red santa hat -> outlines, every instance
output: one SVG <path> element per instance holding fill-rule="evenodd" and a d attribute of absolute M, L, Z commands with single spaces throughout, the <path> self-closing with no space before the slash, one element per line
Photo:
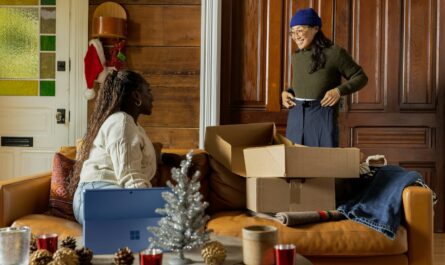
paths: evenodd
<path fill-rule="evenodd" d="M 101 43 L 99 39 L 92 39 L 89 43 L 87 52 L 84 59 L 84 66 L 85 76 L 87 85 L 87 89 L 85 92 L 85 96 L 87 100 L 91 99 L 95 97 L 95 92 L 93 88 L 94 86 L 94 80 L 102 84 L 108 73 L 108 72 L 113 70 L 106 66 L 106 60 L 103 48 Z"/>

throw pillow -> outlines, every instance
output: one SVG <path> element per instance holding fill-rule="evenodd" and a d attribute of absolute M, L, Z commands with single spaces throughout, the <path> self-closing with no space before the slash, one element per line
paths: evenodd
<path fill-rule="evenodd" d="M 60 153 L 56 153 L 53 160 L 53 167 L 51 179 L 49 209 L 50 214 L 59 217 L 75 221 L 75 219 L 72 208 L 73 198 L 68 191 L 68 187 L 72 173 L 75 160 L 69 158 L 65 156 Z"/>
<path fill-rule="evenodd" d="M 215 213 L 220 211 L 239 210 L 244 210 L 246 207 L 246 179 L 232 172 L 214 159 L 215 158 L 209 157 L 210 164 L 212 171 L 209 177 L 209 200 L 210 204 L 208 210 L 209 213 Z"/>

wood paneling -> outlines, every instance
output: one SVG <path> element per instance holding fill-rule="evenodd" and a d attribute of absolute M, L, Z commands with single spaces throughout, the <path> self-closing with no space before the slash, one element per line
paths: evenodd
<path fill-rule="evenodd" d="M 290 87 L 292 72 L 290 58 L 296 48 L 289 36 L 289 22 L 293 14 L 300 8 L 313 7 L 322 17 L 324 33 L 338 45 L 346 49 L 363 68 L 369 79 L 368 84 L 360 91 L 344 98 L 339 117 L 341 146 L 357 146 L 367 155 L 384 154 L 392 164 L 398 164 L 412 170 L 418 170 L 441 198 L 435 208 L 435 231 L 445 231 L 444 179 L 445 137 L 444 121 L 445 107 L 445 52 L 440 51 L 445 43 L 445 34 L 439 34 L 445 27 L 445 0 L 288 0 L 283 3 L 279 1 L 223 0 L 222 21 L 221 107 L 221 124 L 274 121 L 279 132 L 284 132 L 287 118 L 287 110 L 279 107 L 281 91 Z M 281 16 L 276 14 L 281 8 Z"/>
<path fill-rule="evenodd" d="M 190 75 L 199 75 L 200 69 L 200 47 L 154 47 L 148 46 L 144 47 L 136 46 L 138 47 L 130 46 L 126 48 L 127 63 L 125 64 L 131 69 L 137 70 L 145 74 L 183 75 L 187 76 Z"/>
<path fill-rule="evenodd" d="M 380 0 L 378 1 L 354 1 L 352 16 L 354 20 L 352 24 L 352 40 L 353 46 L 352 54 L 358 64 L 360 64 L 369 77 L 367 87 L 354 94 L 351 98 L 350 110 L 361 109 L 367 109 L 384 110 L 384 103 L 385 93 L 383 80 L 384 68 L 385 67 L 383 54 L 385 50 L 383 46 L 385 42 L 385 34 L 384 30 L 385 20 L 385 1 Z M 372 32 L 375 34 L 366 34 Z"/>
<path fill-rule="evenodd" d="M 173 128 L 151 127 L 143 127 L 152 141 L 153 142 L 159 142 L 163 143 L 163 148 L 175 148 L 182 149 L 193 148 L 197 148 L 199 144 L 199 128 Z"/>
<path fill-rule="evenodd" d="M 420 148 L 429 149 L 433 147 L 432 138 L 432 129 L 428 128 L 390 127 L 359 127 L 353 129 L 353 146 L 361 148 L 383 147 L 384 148 Z"/>
<path fill-rule="evenodd" d="M 153 115 L 140 117 L 139 122 L 144 128 L 153 142 L 161 142 L 165 148 L 197 148 L 199 144 L 199 105 L 200 55 L 200 41 L 201 11 L 200 0 L 127 0 L 125 1 L 113 1 L 123 5 L 127 12 L 128 20 L 128 37 L 124 52 L 127 58 L 125 67 L 141 73 L 150 84 L 154 98 Z M 90 19 L 96 6 L 106 1 L 90 0 Z M 110 40 L 102 39 L 103 43 L 107 46 L 111 44 Z M 89 104 L 89 110 L 91 111 L 93 103 L 92 100 Z"/>
<path fill-rule="evenodd" d="M 436 35 L 439 31 L 436 30 L 437 19 L 436 16 L 437 10 L 436 1 L 410 0 L 404 4 L 403 17 L 405 18 L 403 26 L 404 32 L 402 65 L 403 75 L 403 82 L 401 90 L 401 107 L 404 109 L 435 109 L 436 87 L 435 82 L 436 48 Z"/>
<path fill-rule="evenodd" d="M 127 46 L 189 46 L 200 47 L 200 27 L 196 27 L 200 24 L 200 6 L 162 5 L 129 5 L 126 9 L 130 15 L 128 23 L 129 33 Z"/>

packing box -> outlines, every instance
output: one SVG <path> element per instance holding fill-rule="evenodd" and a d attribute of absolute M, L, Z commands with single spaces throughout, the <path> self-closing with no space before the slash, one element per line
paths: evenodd
<path fill-rule="evenodd" d="M 336 148 L 308 147 L 300 145 L 288 146 L 282 144 L 280 145 L 273 145 L 249 148 L 244 149 L 244 157 L 247 177 L 311 177 L 334 178 L 359 178 L 360 156 L 360 151 L 356 148 Z"/>
<path fill-rule="evenodd" d="M 247 208 L 253 211 L 266 213 L 279 212 L 308 211 L 335 210 L 335 178 L 247 178 Z"/>
<path fill-rule="evenodd" d="M 251 124 L 228 125 L 216 126 L 210 126 L 206 128 L 206 131 L 204 147 L 207 152 L 216 160 L 234 173 L 242 176 L 246 176 L 243 149 L 247 147 L 258 146 L 266 146 L 272 144 L 276 129 L 274 123 L 253 123 Z"/>

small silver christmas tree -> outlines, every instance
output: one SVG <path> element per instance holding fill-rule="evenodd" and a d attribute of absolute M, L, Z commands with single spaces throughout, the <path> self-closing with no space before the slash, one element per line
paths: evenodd
<path fill-rule="evenodd" d="M 203 212 L 208 206 L 208 202 L 202 202 L 203 198 L 202 194 L 199 192 L 200 186 L 198 179 L 201 173 L 197 170 L 190 180 L 187 176 L 188 170 L 191 165 L 192 155 L 192 150 L 186 156 L 186 160 L 181 161 L 180 168 L 172 168 L 172 178 L 178 184 L 174 185 L 168 180 L 167 185 L 171 188 L 171 192 L 163 192 L 162 196 L 166 202 L 165 208 L 155 210 L 158 214 L 165 215 L 158 223 L 159 227 L 150 227 L 146 228 L 155 236 L 149 238 L 150 248 L 154 247 L 171 250 L 179 253 L 178 258 L 172 262 L 176 264 L 186 264 L 191 261 L 184 258 L 184 251 L 193 249 L 200 246 L 209 241 L 210 232 L 205 226 L 210 217 Z"/>

